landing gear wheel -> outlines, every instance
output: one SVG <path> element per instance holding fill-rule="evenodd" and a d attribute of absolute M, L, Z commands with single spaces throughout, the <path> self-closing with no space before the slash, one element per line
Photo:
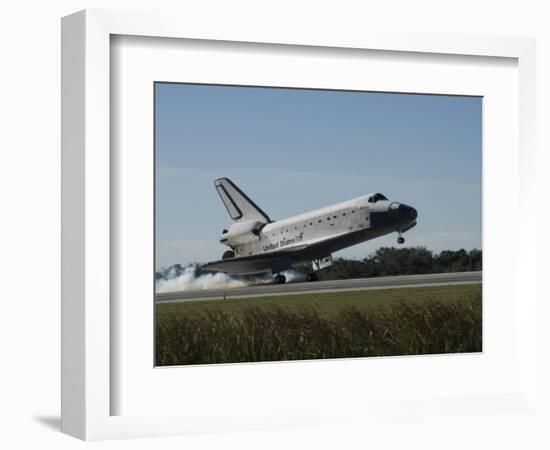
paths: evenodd
<path fill-rule="evenodd" d="M 398 237 L 397 242 L 398 244 L 402 244 L 406 241 L 405 240 L 404 238 L 400 236 L 401 237 Z"/>
<path fill-rule="evenodd" d="M 306 278 L 308 282 L 313 282 L 318 280 L 318 275 L 315 273 L 311 273 L 307 274 Z"/>
<path fill-rule="evenodd" d="M 283 275 L 279 274 L 274 277 L 274 283 L 277 284 L 284 284 L 286 281 L 286 277 Z"/>

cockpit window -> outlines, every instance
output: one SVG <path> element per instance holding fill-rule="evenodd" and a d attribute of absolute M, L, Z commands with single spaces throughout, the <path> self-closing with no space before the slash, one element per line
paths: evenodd
<path fill-rule="evenodd" d="M 384 195 L 380 193 L 377 193 L 370 197 L 369 196 L 368 202 L 371 203 L 375 203 L 380 200 L 387 200 L 387 199 Z"/>

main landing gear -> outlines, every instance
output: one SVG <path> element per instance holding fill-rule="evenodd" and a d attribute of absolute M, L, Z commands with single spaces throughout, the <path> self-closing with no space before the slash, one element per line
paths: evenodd
<path fill-rule="evenodd" d="M 306 279 L 309 283 L 310 282 L 318 281 L 318 275 L 315 273 L 308 273 L 306 277 Z"/>
<path fill-rule="evenodd" d="M 401 233 L 397 233 L 399 234 L 398 240 L 397 238 L 397 243 L 399 244 L 403 244 L 405 243 L 405 239 L 406 238 L 402 237 Z"/>
<path fill-rule="evenodd" d="M 277 274 L 274 278 L 274 283 L 277 284 L 283 284 L 286 282 L 286 278 L 285 276 L 281 274 Z"/>

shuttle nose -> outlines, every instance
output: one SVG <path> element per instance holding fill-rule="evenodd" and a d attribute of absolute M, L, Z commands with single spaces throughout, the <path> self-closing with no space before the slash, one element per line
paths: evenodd
<path fill-rule="evenodd" d="M 405 218 L 409 218 L 411 221 L 416 219 L 417 217 L 417 213 L 416 209 L 412 207 L 405 204 L 399 204 L 398 210 L 401 216 Z"/>

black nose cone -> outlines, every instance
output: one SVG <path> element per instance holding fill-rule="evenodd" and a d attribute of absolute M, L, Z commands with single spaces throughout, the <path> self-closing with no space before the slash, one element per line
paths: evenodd
<path fill-rule="evenodd" d="M 416 209 L 412 207 L 405 204 L 400 204 L 398 208 L 401 217 L 406 218 L 411 220 L 411 221 L 416 219 L 417 217 L 417 213 Z"/>

